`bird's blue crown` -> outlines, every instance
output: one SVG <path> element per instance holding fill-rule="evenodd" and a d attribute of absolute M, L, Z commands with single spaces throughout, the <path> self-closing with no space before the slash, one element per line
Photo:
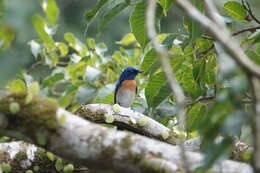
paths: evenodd
<path fill-rule="evenodd" d="M 137 74 L 142 72 L 144 72 L 136 68 L 132 67 L 129 67 L 125 69 L 122 73 L 119 79 L 120 82 L 121 80 L 121 82 L 125 80 L 134 80 Z"/>

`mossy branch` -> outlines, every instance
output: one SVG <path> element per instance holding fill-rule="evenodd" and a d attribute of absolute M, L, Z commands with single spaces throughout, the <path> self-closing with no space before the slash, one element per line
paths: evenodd
<path fill-rule="evenodd" d="M 179 146 L 174 146 L 163 142 L 138 135 L 105 127 L 92 123 L 61 108 L 55 107 L 46 115 L 46 111 L 42 110 L 37 113 L 37 108 L 41 108 L 42 104 L 45 106 L 54 104 L 51 101 L 35 97 L 30 105 L 25 104 L 24 100 L 24 96 L 18 96 L 14 94 L 9 94 L 8 96 L 0 97 L 1 106 L 0 107 L 0 116 L 4 116 L 7 122 L 5 128 L 0 128 L 0 133 L 8 136 L 12 136 L 10 132 L 19 132 L 25 137 L 29 138 L 31 143 L 38 145 L 62 158 L 74 163 L 76 163 L 94 170 L 104 169 L 116 172 L 130 172 L 161 172 L 166 170 L 160 165 L 164 164 L 167 165 L 167 170 L 172 169 L 179 171 L 184 169 L 183 165 L 184 163 L 181 158 L 181 151 Z M 248 164 L 225 160 L 213 166 L 212 171 L 219 172 L 224 172 L 235 173 L 237 169 L 242 172 L 251 173 L 252 169 Z M 192 171 L 202 165 L 204 156 L 202 154 L 193 152 L 186 152 L 189 165 Z M 18 103 L 20 107 L 16 113 L 8 110 L 9 104 L 14 102 Z M 49 120 L 51 124 L 56 124 L 55 128 L 45 123 L 41 118 L 46 116 L 50 118 Z"/>
<path fill-rule="evenodd" d="M 105 123 L 114 125 L 118 127 L 118 129 L 123 129 L 127 130 L 146 136 L 160 140 L 172 144 L 177 144 L 180 138 L 182 137 L 180 133 L 174 131 L 168 128 L 151 118 L 140 113 L 127 108 L 124 108 L 116 105 L 100 104 L 91 104 L 87 105 L 81 105 L 75 113 L 87 120 L 98 123 Z M 110 122 L 107 121 L 110 116 L 114 120 Z"/>

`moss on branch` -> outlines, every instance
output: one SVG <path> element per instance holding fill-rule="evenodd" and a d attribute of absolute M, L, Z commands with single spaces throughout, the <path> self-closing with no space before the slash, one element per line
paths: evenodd
<path fill-rule="evenodd" d="M 0 98 L 0 112 L 1 112 L 8 115 L 13 114 L 14 114 L 24 119 L 26 123 L 32 123 L 36 125 L 44 126 L 48 128 L 53 129 L 57 127 L 58 123 L 56 119 L 56 112 L 58 108 L 58 104 L 53 101 L 49 99 L 42 99 L 36 96 L 34 96 L 30 102 L 26 104 L 26 94 L 22 93 L 11 93 L 4 97 Z M 14 111 L 10 110 L 10 104 L 13 104 L 11 103 L 16 103 L 19 105 L 19 109 L 14 113 Z"/>

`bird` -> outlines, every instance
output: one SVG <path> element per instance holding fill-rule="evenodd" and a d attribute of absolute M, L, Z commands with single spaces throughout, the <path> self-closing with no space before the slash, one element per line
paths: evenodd
<path fill-rule="evenodd" d="M 114 96 L 114 104 L 117 104 L 123 107 L 125 107 L 127 108 L 131 106 L 134 100 L 138 90 L 137 85 L 135 78 L 138 74 L 144 72 L 134 67 L 127 67 L 122 73 L 120 76 L 120 77 L 116 84 Z"/>

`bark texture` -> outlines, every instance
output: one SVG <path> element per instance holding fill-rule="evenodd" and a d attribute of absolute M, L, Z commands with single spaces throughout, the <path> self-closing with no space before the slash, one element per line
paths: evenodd
<path fill-rule="evenodd" d="M 85 120 L 61 108 L 46 108 L 49 115 L 41 115 L 34 107 L 40 108 L 41 101 L 45 106 L 52 103 L 46 99 L 34 98 L 35 102 L 26 103 L 26 97 L 22 95 L 12 94 L 0 98 L 0 102 L 8 106 L 15 102 L 22 106 L 15 112 L 9 107 L 0 106 L 1 118 L 0 127 L 6 127 L 0 129 L 0 134 L 13 137 L 17 137 L 40 146 L 62 158 L 72 162 L 80 164 L 94 170 L 105 169 L 117 172 L 134 172 L 138 173 L 145 172 L 175 172 L 183 170 L 184 164 L 181 155 L 181 150 L 179 146 L 175 146 L 139 135 L 104 127 Z M 218 163 L 213 166 L 212 171 L 234 173 L 238 170 L 243 173 L 251 173 L 252 169 L 249 165 L 233 161 L 227 160 Z M 203 160 L 203 154 L 187 151 L 186 153 L 190 171 L 194 170 L 202 164 Z M 45 118 L 49 118 L 46 122 L 37 120 L 41 120 Z M 41 113 L 46 113 L 42 107 Z"/>

